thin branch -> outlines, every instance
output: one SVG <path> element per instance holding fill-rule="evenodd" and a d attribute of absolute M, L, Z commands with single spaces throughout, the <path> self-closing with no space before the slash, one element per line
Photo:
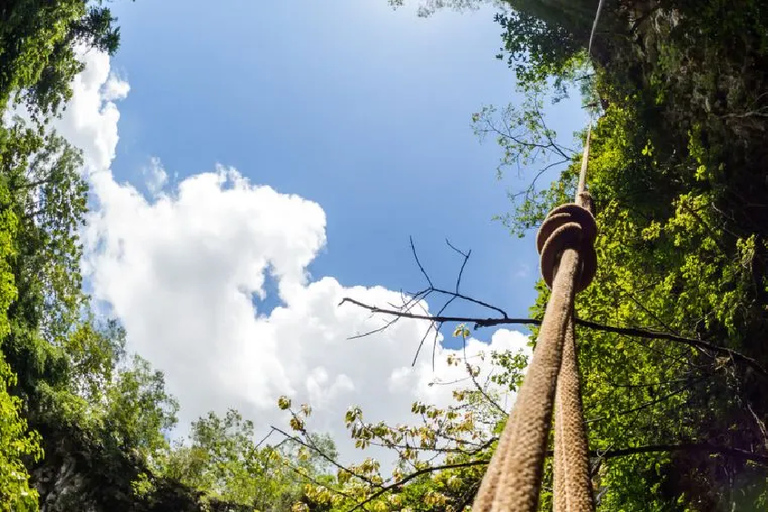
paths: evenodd
<path fill-rule="evenodd" d="M 271 426 L 271 429 L 281 434 L 285 437 L 313 451 L 339 470 L 346 472 L 353 476 L 362 480 L 371 486 L 380 487 L 368 478 L 362 475 L 355 473 L 337 462 L 334 458 L 329 456 L 324 452 L 309 444 L 300 438 L 292 435 L 275 426 Z"/>
<path fill-rule="evenodd" d="M 569 148 L 564 148 L 572 154 L 570 156 L 566 154 L 561 147 L 554 141 L 552 137 L 552 133 L 547 127 L 541 110 L 536 108 L 536 114 L 540 121 L 542 128 L 542 132 L 549 142 L 554 151 L 558 153 L 561 157 L 567 160 L 571 158 L 576 153 Z"/>
<path fill-rule="evenodd" d="M 476 460 L 463 463 L 448 464 L 437 466 L 432 466 L 420 469 L 411 473 L 395 483 L 381 487 L 381 489 L 353 507 L 347 512 L 353 512 L 361 508 L 387 492 L 402 486 L 409 481 L 425 474 L 437 471 L 469 467 L 488 464 L 489 460 Z"/>
<path fill-rule="evenodd" d="M 288 462 L 282 461 L 283 465 L 295 473 L 300 477 L 319 487 L 323 487 L 334 493 L 345 497 L 351 500 L 354 500 L 354 496 L 339 489 L 330 487 L 318 481 L 314 478 L 290 464 Z"/>
<path fill-rule="evenodd" d="M 411 295 L 410 299 L 406 301 L 401 291 L 401 297 L 404 303 L 398 311 L 409 311 L 419 304 L 419 301 L 426 297 L 427 294 L 424 290 Z M 387 322 L 382 326 L 378 328 L 372 329 L 363 333 L 348 337 L 347 339 L 352 340 L 366 337 L 377 333 L 382 332 L 397 322 L 402 317 L 395 317 L 395 318 Z M 393 308 L 395 308 L 394 304 L 388 303 Z"/>
<path fill-rule="evenodd" d="M 473 369 L 467 360 L 466 349 L 466 337 L 462 335 L 463 347 L 462 346 L 463 357 L 467 372 L 469 375 L 476 389 L 486 400 L 490 404 L 501 413 L 503 417 L 507 417 L 508 413 L 494 400 L 489 395 L 484 388 L 480 385 L 475 377 Z"/>
<path fill-rule="evenodd" d="M 502 315 L 502 317 L 506 319 L 508 317 L 507 313 L 503 310 L 497 307 L 483 301 L 458 293 L 436 288 L 431 288 L 430 292 L 452 296 L 453 298 L 457 298 L 483 307 L 489 309 L 496 311 Z"/>
<path fill-rule="evenodd" d="M 600 324 L 595 322 L 578 318 L 573 318 L 576 324 L 593 330 L 649 339 L 656 339 L 683 343 L 693 347 L 704 349 L 725 355 L 734 360 L 744 364 L 768 379 L 768 371 L 754 359 L 737 351 L 701 340 L 642 328 L 618 327 Z M 541 325 L 541 320 L 528 318 L 487 318 L 448 316 L 439 316 L 421 315 L 369 305 L 350 298 L 345 298 L 338 304 L 350 303 L 368 310 L 372 312 L 419 320 L 426 320 L 436 323 L 454 322 L 463 323 L 473 323 L 475 329 L 494 326 L 515 324 L 522 325 Z"/>
<path fill-rule="evenodd" d="M 568 159 L 570 157 L 563 152 L 566 150 L 575 153 L 571 148 L 563 147 L 553 141 L 548 135 L 547 137 L 549 144 L 544 144 L 526 141 L 519 135 L 514 135 L 505 120 L 505 129 L 501 130 L 495 125 L 486 121 L 486 128 L 481 130 L 486 133 L 494 134 L 502 139 L 507 139 L 513 142 L 519 146 L 527 150 L 532 151 L 536 150 L 535 157 L 544 152 L 549 151 L 556 153 L 564 158 Z M 542 131 L 547 132 L 546 126 L 542 124 Z M 518 155 L 518 159 L 523 155 Z"/>
<path fill-rule="evenodd" d="M 614 381 L 606 374 L 605 373 L 604 377 L 607 383 L 611 385 L 611 387 L 618 388 L 647 388 L 660 387 L 680 382 L 686 381 L 688 379 L 683 378 L 660 382 L 649 382 L 637 384 L 621 384 Z"/>
<path fill-rule="evenodd" d="M 736 118 L 759 117 L 768 117 L 768 107 L 763 107 L 756 110 L 739 113 L 732 113 L 719 116 L 722 118 Z"/>
<path fill-rule="evenodd" d="M 265 435 L 256 445 L 256 448 L 260 448 L 272 435 L 274 432 L 274 430 L 270 430 L 270 432 Z"/>
<path fill-rule="evenodd" d="M 378 328 L 372 329 L 363 333 L 355 335 L 350 336 L 346 339 L 353 340 L 363 338 L 386 330 L 403 317 L 395 317 L 395 318 L 387 322 L 382 326 Z"/>
<path fill-rule="evenodd" d="M 536 185 L 539 178 L 547 171 L 552 168 L 570 161 L 570 159 L 566 159 L 551 163 L 538 170 L 534 177 L 531 181 L 526 189 L 511 195 L 510 198 L 514 200 L 523 195 L 528 199 L 536 190 Z"/>
<path fill-rule="evenodd" d="M 467 323 L 474 323 L 476 329 L 482 327 L 489 327 L 504 324 L 529 324 L 540 325 L 542 321 L 533 319 L 513 318 L 493 318 L 481 319 L 474 317 L 443 316 L 421 315 L 373 306 L 361 302 L 351 298 L 344 298 L 338 306 L 349 303 L 368 310 L 374 313 L 388 314 L 410 319 L 423 320 L 427 320 L 436 323 L 454 322 Z"/>
<path fill-rule="evenodd" d="M 431 329 L 435 329 L 435 338 L 436 340 L 443 323 L 436 322 L 432 322 L 429 327 L 425 332 L 419 343 L 412 362 L 412 366 L 415 366 L 418 356 L 428 336 Z M 424 308 L 422 308 L 425 314 L 424 316 L 429 316 Z M 433 352 L 433 371 L 434 369 L 434 350 Z"/>
<path fill-rule="evenodd" d="M 677 389 L 652 400 L 647 401 L 629 409 L 619 411 L 613 414 L 616 416 L 622 416 L 629 413 L 636 412 L 660 403 L 681 393 L 691 388 L 695 384 L 705 379 L 698 379 L 700 380 L 684 385 Z M 606 415 L 590 419 L 584 422 L 588 424 L 608 419 L 611 415 Z"/>
<path fill-rule="evenodd" d="M 471 255 L 472 251 L 470 250 L 466 253 L 460 250 L 453 245 L 451 243 L 447 238 L 445 241 L 448 246 L 463 257 L 463 261 L 458 275 L 455 287 L 455 292 L 458 296 L 459 293 L 460 285 L 464 270 L 467 263 Z"/>
<path fill-rule="evenodd" d="M 434 286 L 429 276 L 419 260 L 413 239 L 412 235 L 410 238 L 409 236 L 411 248 L 413 255 L 420 270 L 426 279 L 431 289 Z"/>
<path fill-rule="evenodd" d="M 651 339 L 655 339 L 679 342 L 694 347 L 712 351 L 725 355 L 748 366 L 758 373 L 765 377 L 768 377 L 768 371 L 754 359 L 741 353 L 731 349 L 713 344 L 702 340 L 680 336 L 668 333 L 649 330 L 641 328 L 626 328 L 603 325 L 595 322 L 579 319 L 574 319 L 578 325 L 595 330 Z"/>
<path fill-rule="evenodd" d="M 763 455 L 752 452 L 748 450 L 714 445 L 707 443 L 690 443 L 686 444 L 666 444 L 628 448 L 606 451 L 601 454 L 605 459 L 621 457 L 639 454 L 662 452 L 689 451 L 699 451 L 709 453 L 716 453 L 728 456 L 742 460 L 748 460 L 762 465 L 768 467 L 768 455 Z M 593 455 L 593 451 L 590 451 L 590 455 Z"/>

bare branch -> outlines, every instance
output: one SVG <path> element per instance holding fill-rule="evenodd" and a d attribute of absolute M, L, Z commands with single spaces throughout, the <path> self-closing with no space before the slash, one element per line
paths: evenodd
<path fill-rule="evenodd" d="M 459 294 L 460 285 L 464 270 L 467 263 L 471 255 L 472 251 L 470 250 L 466 253 L 453 246 L 447 238 L 445 243 L 452 249 L 463 257 L 463 261 L 457 278 L 455 289 L 455 293 Z"/>
<path fill-rule="evenodd" d="M 413 237 L 410 237 L 410 243 L 413 255 L 420 270 L 426 279 L 431 289 L 434 286 L 429 276 L 419 260 L 415 246 L 413 241 Z"/>
<path fill-rule="evenodd" d="M 573 319 L 577 325 L 597 331 L 621 334 L 627 336 L 670 341 L 682 343 L 694 347 L 725 355 L 737 362 L 744 364 L 764 377 L 768 378 L 768 371 L 753 358 L 734 350 L 698 339 L 680 336 L 669 333 L 640 328 L 610 326 L 587 320 L 577 318 Z M 436 323 L 454 322 L 474 324 L 474 329 L 504 325 L 541 325 L 541 320 L 528 318 L 486 318 L 451 316 L 439 316 L 421 315 L 373 306 L 350 298 L 345 298 L 340 302 L 339 306 L 347 302 L 376 313 L 398 316 L 404 318 L 430 321 Z"/>

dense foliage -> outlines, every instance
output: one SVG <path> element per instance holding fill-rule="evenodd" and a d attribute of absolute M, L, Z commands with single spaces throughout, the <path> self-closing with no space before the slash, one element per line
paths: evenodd
<path fill-rule="evenodd" d="M 255 481 L 249 473 L 235 481 L 228 471 L 212 482 L 206 475 L 217 473 L 219 462 L 207 459 L 230 434 L 211 425 L 215 416 L 196 424 L 192 445 L 170 446 L 166 435 L 176 423 L 177 403 L 165 392 L 163 374 L 152 369 L 148 362 L 125 351 L 125 333 L 117 322 L 94 317 L 81 286 L 80 264 L 81 252 L 78 234 L 86 212 L 88 186 L 82 176 L 80 152 L 48 127 L 48 120 L 62 111 L 71 95 L 70 82 L 83 68 L 77 53 L 88 47 L 111 53 L 118 49 L 119 31 L 109 9 L 99 2 L 18 0 L 0 5 L 0 105 L 4 121 L 0 129 L 0 374 L 0 510 L 29 511 L 38 509 L 38 499 L 50 511 L 91 510 L 216 510 L 250 501 L 237 486 L 247 481 L 247 491 L 259 490 L 260 502 L 282 503 L 277 499 L 263 498 L 272 484 L 274 495 L 285 494 L 284 502 L 301 498 L 301 487 L 296 478 L 283 479 L 282 488 L 270 475 Z M 264 459 L 271 451 L 245 450 L 249 445 L 234 445 L 230 471 L 235 475 L 250 468 L 254 457 Z M 12 115 L 16 107 L 25 111 L 27 120 Z M 189 468 L 188 453 L 195 454 L 194 466 Z M 205 427 L 213 433 L 200 441 Z"/>
<path fill-rule="evenodd" d="M 604 14 L 605 24 L 595 44 L 593 87 L 604 109 L 593 133 L 589 180 L 598 210 L 600 271 L 595 285 L 577 298 L 578 315 L 603 324 L 646 327 L 691 338 L 736 351 L 757 363 L 750 365 L 726 352 L 666 341 L 653 341 L 581 329 L 581 361 L 591 448 L 598 450 L 651 446 L 681 447 L 605 461 L 596 477 L 604 510 L 754 510 L 766 508 L 768 484 L 765 460 L 768 439 L 764 424 L 768 418 L 767 375 L 756 370 L 768 365 L 768 356 L 761 344 L 768 327 L 768 280 L 766 276 L 766 240 L 768 183 L 765 179 L 766 80 L 768 17 L 759 2 L 660 2 L 656 3 L 614 2 Z M 571 195 L 577 168 L 573 166 L 548 190 L 530 196 L 521 205 L 518 228 L 534 225 L 541 212 Z M 535 314 L 541 313 L 546 294 L 543 290 Z M 565 63 L 571 58 L 566 51 L 558 58 Z"/>

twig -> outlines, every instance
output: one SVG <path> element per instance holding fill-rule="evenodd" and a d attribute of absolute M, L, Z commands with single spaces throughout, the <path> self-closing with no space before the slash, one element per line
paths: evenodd
<path fill-rule="evenodd" d="M 602 455 L 605 459 L 614 458 L 638 454 L 661 452 L 688 451 L 700 451 L 710 453 L 717 453 L 730 456 L 739 459 L 752 461 L 768 467 L 768 455 L 763 455 L 742 449 L 714 445 L 707 443 L 690 443 L 674 445 L 669 444 L 663 445 L 657 445 L 620 449 L 603 452 Z M 590 455 L 593 455 L 594 451 L 590 451 Z"/>
<path fill-rule="evenodd" d="M 445 241 L 448 246 L 463 257 L 463 261 L 457 278 L 455 289 L 455 293 L 459 294 L 460 285 L 464 270 L 467 263 L 471 255 L 472 251 L 470 250 L 466 253 L 460 250 L 453 245 L 451 243 L 447 238 Z"/>
<path fill-rule="evenodd" d="M 713 344 L 702 340 L 680 336 L 669 333 L 640 328 L 610 326 L 587 320 L 577 318 L 573 319 L 577 325 L 594 330 L 650 339 L 656 339 L 676 342 L 726 355 L 734 360 L 744 364 L 768 379 L 768 371 L 754 359 L 746 355 L 731 349 Z M 435 323 L 455 322 L 462 323 L 473 323 L 475 329 L 513 324 L 524 325 L 541 325 L 541 320 L 528 318 L 486 318 L 451 316 L 439 316 L 421 315 L 369 305 L 351 298 L 345 298 L 338 304 L 350 303 L 375 313 L 387 314 L 412 319 L 429 321 Z"/>
<path fill-rule="evenodd" d="M 431 289 L 434 286 L 429 276 L 419 260 L 413 240 L 413 236 L 409 237 L 412 251 L 413 255 L 420 270 L 426 279 Z"/>
<path fill-rule="evenodd" d="M 660 403 L 681 393 L 691 388 L 695 384 L 705 379 L 699 379 L 699 380 L 692 382 L 652 400 L 647 401 L 629 409 L 619 411 L 615 413 L 616 416 L 620 416 L 634 412 L 636 412 Z M 604 415 L 599 417 L 590 419 L 584 422 L 588 424 L 604 420 L 610 418 L 610 415 Z"/>
<path fill-rule="evenodd" d="M 307 474 L 301 471 L 297 468 L 290 464 L 282 460 L 283 465 L 298 475 L 302 478 L 319 487 L 323 487 L 334 493 L 345 497 L 351 500 L 354 500 L 354 496 L 341 490 L 334 488 L 328 486 L 318 481 L 314 478 Z"/>
<path fill-rule="evenodd" d="M 429 291 L 435 293 L 452 296 L 453 298 L 457 298 L 465 301 L 471 303 L 496 311 L 501 314 L 503 318 L 507 318 L 507 313 L 503 310 L 497 307 L 485 302 L 465 295 L 461 293 L 451 292 L 446 290 L 435 288 L 433 288 Z"/>
<path fill-rule="evenodd" d="M 353 507 L 347 512 L 353 512 L 358 509 L 369 503 L 380 496 L 393 489 L 400 487 L 404 484 L 422 475 L 437 471 L 462 468 L 488 464 L 489 460 L 476 460 L 463 463 L 447 464 L 439 466 L 432 466 L 415 471 L 406 476 L 397 482 L 383 487 L 378 491 Z"/>
<path fill-rule="evenodd" d="M 503 417 L 508 417 L 507 413 L 496 401 L 492 399 L 483 387 L 478 383 L 471 366 L 467 360 L 466 349 L 466 337 L 462 335 L 463 347 L 463 356 L 466 369 L 477 391 L 493 406 L 501 413 Z"/>
<path fill-rule="evenodd" d="M 275 426 L 271 426 L 271 429 L 281 434 L 285 437 L 313 451 L 318 454 L 332 465 L 338 469 L 348 473 L 353 476 L 362 480 L 368 484 L 375 487 L 381 487 L 369 479 L 350 470 L 337 462 L 334 458 L 329 456 L 322 451 L 311 445 L 299 438 L 290 434 Z"/>
<path fill-rule="evenodd" d="M 509 195 L 512 200 L 516 199 L 520 196 L 525 196 L 526 199 L 530 197 L 530 195 L 534 193 L 536 189 L 536 184 L 539 178 L 547 171 L 552 168 L 570 161 L 570 159 L 565 159 L 555 162 L 551 163 L 538 170 L 526 189 L 516 193 Z"/>

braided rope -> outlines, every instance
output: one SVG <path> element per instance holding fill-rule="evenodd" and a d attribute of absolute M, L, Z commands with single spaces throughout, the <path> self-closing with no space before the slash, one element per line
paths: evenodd
<path fill-rule="evenodd" d="M 578 250 L 581 258 L 581 266 L 575 292 L 577 293 L 585 289 L 591 282 L 596 272 L 597 260 L 593 244 L 597 233 L 597 227 L 593 216 L 590 211 L 575 203 L 570 203 L 559 206 L 550 212 L 537 233 L 537 249 L 541 256 L 540 263 L 542 275 L 547 285 L 552 289 L 554 277 L 558 264 L 558 258 L 566 247 Z"/>
<path fill-rule="evenodd" d="M 589 131 L 583 157 L 576 202 L 563 205 L 551 211 L 540 228 L 537 237 L 542 276 L 552 291 L 545 312 L 531 363 L 472 507 L 472 512 L 535 512 L 538 504 L 549 432 L 556 402 L 555 461 L 555 512 L 594 512 L 594 504 L 591 487 L 586 433 L 583 416 L 573 320 L 573 305 L 575 294 L 589 286 L 596 273 L 597 261 L 594 245 L 597 229 L 591 206 L 591 197 L 584 189 L 585 185 L 590 136 Z"/>
<path fill-rule="evenodd" d="M 555 512 L 593 512 L 594 506 L 590 474 L 588 448 L 581 397 L 574 328 L 572 318 L 569 323 L 564 342 L 561 367 L 558 378 L 555 403 L 555 439 L 554 484 Z"/>
<path fill-rule="evenodd" d="M 566 247 L 560 259 L 560 267 L 554 278 L 553 290 L 540 331 L 537 345 L 524 382 L 518 393 L 514 407 L 474 502 L 472 512 L 534 512 L 537 508 L 548 437 L 554 403 L 557 376 L 560 370 L 563 342 L 570 319 L 579 259 L 577 250 Z"/>

